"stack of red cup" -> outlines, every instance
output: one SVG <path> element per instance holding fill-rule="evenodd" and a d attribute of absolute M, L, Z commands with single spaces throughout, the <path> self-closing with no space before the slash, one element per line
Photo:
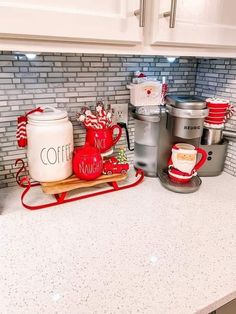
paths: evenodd
<path fill-rule="evenodd" d="M 205 119 L 205 123 L 213 125 L 221 125 L 225 123 L 228 118 L 233 115 L 234 110 L 234 106 L 230 104 L 229 105 L 229 100 L 222 99 L 218 98 L 207 98 L 206 101 L 207 106 L 209 109 L 209 113 L 207 117 Z"/>

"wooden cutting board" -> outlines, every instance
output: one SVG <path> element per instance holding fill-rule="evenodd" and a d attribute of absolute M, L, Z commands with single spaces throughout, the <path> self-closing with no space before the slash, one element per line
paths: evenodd
<path fill-rule="evenodd" d="M 70 191 L 79 188 L 92 187 L 101 184 L 112 182 L 117 182 L 126 179 L 127 175 L 128 174 L 113 174 L 111 175 L 102 175 L 95 180 L 90 181 L 82 180 L 73 175 L 65 180 L 53 182 L 40 182 L 43 192 L 47 194 L 57 194 Z"/>

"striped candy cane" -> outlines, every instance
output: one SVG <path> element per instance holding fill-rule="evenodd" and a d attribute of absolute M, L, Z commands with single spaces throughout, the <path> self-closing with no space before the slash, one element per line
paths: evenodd
<path fill-rule="evenodd" d="M 91 121 L 85 119 L 83 123 L 84 123 L 84 126 L 88 129 L 93 128 L 93 126 L 91 122 Z"/>
<path fill-rule="evenodd" d="M 98 124 L 101 129 L 104 128 L 106 128 L 107 124 L 107 119 L 105 118 L 98 118 Z"/>
<path fill-rule="evenodd" d="M 235 111 L 235 107 L 231 104 L 229 104 L 229 108 L 228 106 L 226 115 L 225 120 L 224 122 L 226 122 L 226 120 L 230 118 L 234 113 Z"/>
<path fill-rule="evenodd" d="M 103 117 L 101 118 L 106 117 L 107 114 L 103 106 L 103 104 L 102 106 L 99 102 L 96 107 L 96 112 L 97 110 L 98 117 Z"/>
<path fill-rule="evenodd" d="M 83 114 L 77 114 L 77 116 L 76 120 L 79 122 L 84 122 L 85 119 L 85 115 Z"/>
<path fill-rule="evenodd" d="M 107 114 L 107 123 L 108 127 L 110 127 L 112 123 L 112 119 L 113 113 L 109 111 Z"/>
<path fill-rule="evenodd" d="M 85 114 L 87 118 L 92 119 L 96 119 L 97 118 L 96 115 L 95 115 L 90 111 L 92 110 L 86 109 L 84 113 Z"/>

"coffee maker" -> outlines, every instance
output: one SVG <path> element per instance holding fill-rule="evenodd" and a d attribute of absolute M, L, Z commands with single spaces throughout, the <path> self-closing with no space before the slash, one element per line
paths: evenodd
<path fill-rule="evenodd" d="M 141 168 L 144 172 L 145 176 L 158 176 L 163 186 L 172 191 L 183 193 L 188 193 L 196 191 L 199 187 L 201 183 L 200 177 L 207 176 L 217 176 L 223 171 L 229 139 L 236 138 L 236 132 L 215 128 L 204 126 L 204 121 L 209 112 L 205 100 L 199 97 L 188 95 L 167 95 L 165 99 L 165 105 L 159 105 L 158 102 L 155 106 L 139 107 L 133 108 L 132 112 L 135 119 L 135 132 L 134 165 L 135 168 Z M 198 175 L 191 178 L 190 182 L 182 184 L 178 183 L 177 184 L 170 180 L 168 174 L 168 164 L 171 154 L 172 146 L 177 143 L 187 143 L 205 150 L 207 154 L 207 159 L 203 166 L 197 171 Z M 200 157 L 198 155 L 198 162 Z"/>
<path fill-rule="evenodd" d="M 183 193 L 188 193 L 196 191 L 199 187 L 201 183 L 200 177 L 196 176 L 192 177 L 192 179 L 189 183 L 181 184 L 172 182 L 169 178 L 167 171 L 167 167 L 168 161 L 171 155 L 171 149 L 174 144 L 179 143 L 187 143 L 199 147 L 201 142 L 202 133 L 203 133 L 204 120 L 208 113 L 206 102 L 201 98 L 194 96 L 167 95 L 166 100 L 166 105 L 161 108 L 160 130 L 157 168 L 157 172 L 160 180 L 163 186 L 172 191 Z"/>

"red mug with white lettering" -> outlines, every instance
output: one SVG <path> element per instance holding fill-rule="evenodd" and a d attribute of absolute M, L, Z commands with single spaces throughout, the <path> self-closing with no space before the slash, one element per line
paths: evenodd
<path fill-rule="evenodd" d="M 83 180 L 93 180 L 100 176 L 102 174 L 103 168 L 103 161 L 100 153 L 97 148 L 93 147 L 89 143 L 85 143 L 85 145 L 76 149 L 75 148 L 73 159 L 73 170 L 75 175 L 79 178 Z"/>
<path fill-rule="evenodd" d="M 115 125 L 113 126 L 108 128 L 100 129 L 87 129 L 86 134 L 86 142 L 95 147 L 102 153 L 106 152 L 107 151 L 118 142 L 120 138 L 122 133 L 122 129 L 119 125 Z M 114 130 L 116 129 L 118 130 L 118 134 L 114 136 Z"/>

